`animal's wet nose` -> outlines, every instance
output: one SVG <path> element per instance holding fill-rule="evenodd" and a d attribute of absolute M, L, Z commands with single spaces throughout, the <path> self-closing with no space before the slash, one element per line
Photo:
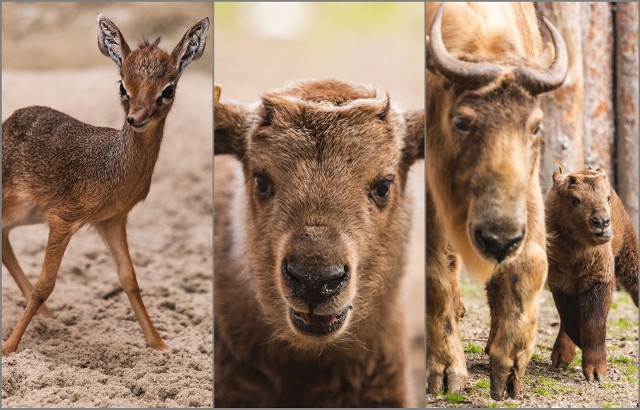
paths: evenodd
<path fill-rule="evenodd" d="M 344 265 L 324 267 L 313 267 L 284 260 L 282 266 L 282 272 L 286 282 L 292 292 L 293 296 L 300 298 L 313 307 L 334 296 L 342 290 L 349 280 L 350 274 L 348 266 Z"/>
<path fill-rule="evenodd" d="M 592 218 L 590 221 L 593 226 L 597 228 L 605 228 L 609 226 L 610 224 L 610 219 L 611 218 L 608 217 L 604 218 Z"/>
<path fill-rule="evenodd" d="M 128 118 L 127 116 L 127 121 L 129 125 L 134 125 L 135 121 L 135 119 L 133 117 L 129 116 Z"/>
<path fill-rule="evenodd" d="M 474 231 L 475 241 L 481 246 L 484 253 L 493 257 L 499 263 L 517 250 L 524 238 L 524 232 L 508 235 L 499 235 L 477 227 Z"/>

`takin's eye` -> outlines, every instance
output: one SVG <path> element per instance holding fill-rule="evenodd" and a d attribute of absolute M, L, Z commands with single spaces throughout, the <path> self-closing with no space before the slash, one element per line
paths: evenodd
<path fill-rule="evenodd" d="M 472 122 L 470 118 L 466 116 L 455 116 L 453 119 L 453 124 L 457 132 L 461 134 L 466 134 L 470 132 L 471 128 Z"/>
<path fill-rule="evenodd" d="M 391 184 L 393 183 L 393 177 L 390 177 L 383 180 L 376 182 L 373 186 L 371 192 L 371 196 L 378 206 L 380 207 L 384 206 L 388 202 L 390 191 Z"/>
<path fill-rule="evenodd" d="M 571 197 L 570 200 L 571 205 L 575 207 L 576 207 L 580 204 L 580 200 L 576 197 Z"/>
<path fill-rule="evenodd" d="M 270 183 L 268 179 L 265 175 L 256 173 L 254 176 L 256 194 L 259 198 L 264 199 L 268 198 L 272 193 L 272 188 Z"/>
<path fill-rule="evenodd" d="M 533 137 L 538 138 L 541 136 L 542 132 L 544 129 L 543 124 L 538 124 L 540 125 L 536 126 L 532 133 Z"/>
<path fill-rule="evenodd" d="M 121 97 L 127 99 L 128 97 L 128 95 L 126 89 L 125 89 L 122 81 L 120 81 L 120 85 L 119 89 Z"/>

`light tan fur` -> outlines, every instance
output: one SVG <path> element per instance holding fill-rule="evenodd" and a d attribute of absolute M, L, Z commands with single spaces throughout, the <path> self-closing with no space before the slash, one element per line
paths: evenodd
<path fill-rule="evenodd" d="M 472 63 L 489 62 L 501 70 L 494 80 L 476 86 L 473 82 L 451 80 L 441 73 L 434 62 L 427 60 L 427 216 L 428 236 L 427 251 L 427 361 L 428 391 L 435 394 L 443 388 L 453 392 L 463 390 L 468 377 L 463 350 L 459 335 L 460 319 L 464 310 L 460 301 L 458 279 L 461 260 L 472 277 L 486 286 L 491 313 L 491 328 L 486 350 L 490 360 L 491 397 L 501 400 L 505 393 L 514 398 L 520 394 L 522 378 L 534 348 L 537 316 L 537 303 L 547 272 L 544 223 L 544 205 L 539 183 L 540 125 L 543 117 L 537 96 L 519 81 L 516 70 L 522 67 L 546 67 L 549 55 L 542 55 L 541 37 L 533 3 L 445 3 L 442 16 L 442 38 L 448 52 L 458 60 Z M 434 19 L 441 3 L 427 3 L 427 32 L 431 33 Z M 499 251 L 492 251 L 490 239 L 501 240 Z"/>

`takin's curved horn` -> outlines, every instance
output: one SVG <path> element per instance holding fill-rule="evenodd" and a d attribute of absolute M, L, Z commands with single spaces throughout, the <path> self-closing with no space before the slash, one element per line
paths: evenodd
<path fill-rule="evenodd" d="M 477 84 L 483 85 L 492 81 L 498 77 L 502 71 L 500 67 L 494 64 L 487 62 L 468 62 L 460 60 L 452 56 L 447 50 L 443 42 L 441 26 L 442 22 L 443 4 L 441 4 L 437 12 L 432 26 L 430 35 L 427 39 L 427 44 L 428 58 L 431 58 L 433 64 L 429 64 L 450 80 L 459 80 L 467 82 L 471 81 Z"/>
<path fill-rule="evenodd" d="M 559 32 L 546 17 L 543 17 L 544 22 L 551 35 L 555 53 L 554 60 L 549 68 L 542 70 L 531 69 L 526 67 L 521 67 L 515 72 L 519 83 L 533 95 L 535 95 L 556 89 L 562 85 L 566 78 L 569 66 L 567 49 L 562 36 Z"/>

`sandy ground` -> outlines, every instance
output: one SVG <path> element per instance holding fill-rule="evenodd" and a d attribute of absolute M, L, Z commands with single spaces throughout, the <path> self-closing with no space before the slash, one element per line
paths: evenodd
<path fill-rule="evenodd" d="M 210 407 L 212 402 L 212 91 L 211 75 L 187 68 L 176 91 L 176 100 L 167 120 L 163 144 L 148 198 L 131 211 L 128 228 L 129 245 L 144 300 L 152 319 L 171 352 L 159 353 L 145 347 L 144 338 L 125 294 L 121 291 L 114 264 L 96 232 L 84 229 L 74 236 L 63 259 L 55 289 L 47 304 L 57 318 L 50 320 L 35 316 L 26 332 L 17 352 L 2 360 L 2 407 Z M 94 125 L 120 127 L 124 117 L 117 98 L 117 68 L 107 68 L 41 72 L 3 71 L 2 120 L 18 108 L 35 104 L 48 105 Z M 16 228 L 11 237 L 20 264 L 33 282 L 39 275 L 47 233 L 45 225 Z M 2 340 L 9 336 L 25 306 L 23 296 L 3 266 L 2 277 Z"/>
<path fill-rule="evenodd" d="M 550 291 L 544 289 L 540 302 L 540 309 L 535 352 L 525 374 L 521 399 L 496 402 L 489 397 L 489 374 L 488 357 L 484 352 L 489 330 L 489 310 L 483 288 L 464 279 L 462 286 L 462 298 L 467 312 L 462 321 L 462 335 L 470 378 L 462 394 L 428 395 L 428 407 L 512 407 L 562 408 L 573 407 L 600 408 L 617 407 L 630 408 L 637 407 L 638 399 L 638 310 L 627 293 L 617 292 L 608 318 L 607 341 L 607 354 L 608 366 L 606 380 L 601 383 L 587 383 L 582 374 L 579 349 L 576 359 L 563 370 L 551 369 L 550 353 L 559 328 L 559 317 Z"/>

